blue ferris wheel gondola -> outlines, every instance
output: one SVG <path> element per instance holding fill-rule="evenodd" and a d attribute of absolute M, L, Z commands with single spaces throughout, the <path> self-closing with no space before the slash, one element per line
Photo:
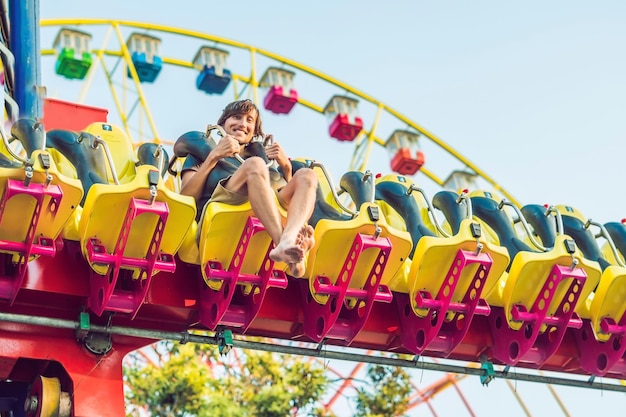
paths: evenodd
<path fill-rule="evenodd" d="M 223 68 L 221 76 L 216 70 L 216 66 L 207 66 L 205 65 L 196 78 L 196 88 L 209 94 L 222 94 L 229 84 L 232 78 L 230 70 Z"/>
<path fill-rule="evenodd" d="M 148 59 L 145 52 L 133 52 L 131 55 L 131 59 L 137 73 L 140 82 L 146 82 L 151 83 L 155 81 L 162 68 L 162 59 L 158 56 L 153 56 L 151 60 Z M 127 72 L 128 77 L 131 78 L 130 68 Z"/>
<path fill-rule="evenodd" d="M 163 61 L 158 52 L 161 41 L 159 38 L 141 33 L 132 33 L 128 39 L 127 45 L 131 58 L 132 63 L 136 71 L 140 82 L 146 82 L 150 83 L 154 82 L 161 70 L 163 65 Z M 127 71 L 127 77 L 132 78 L 130 68 Z"/>
<path fill-rule="evenodd" d="M 227 67 L 227 59 L 229 55 L 229 51 L 209 46 L 202 46 L 196 54 L 193 60 L 193 64 L 199 69 L 199 73 L 196 79 L 196 88 L 209 94 L 222 94 L 229 84 L 232 78 L 231 72 Z"/>

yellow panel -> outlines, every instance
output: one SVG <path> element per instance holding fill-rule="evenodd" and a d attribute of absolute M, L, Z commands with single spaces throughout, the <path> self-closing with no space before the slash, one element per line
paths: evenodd
<path fill-rule="evenodd" d="M 471 233 L 470 225 L 477 222 L 465 218 L 461 223 L 458 233 L 450 238 L 446 238 L 426 236 L 421 238 L 418 243 L 413 258 L 411 268 L 409 272 L 407 285 L 414 310 L 419 316 L 425 316 L 428 311 L 424 309 L 419 309 L 414 299 L 419 291 L 426 291 L 435 296 L 444 283 L 447 274 L 450 269 L 459 250 L 475 252 L 479 241 L 483 246 L 482 252 L 489 254 L 492 260 L 490 271 L 483 285 L 482 296 L 491 291 L 506 270 L 510 259 L 505 248 L 492 244 L 483 235 L 477 240 Z M 479 264 L 470 264 L 462 272 L 452 297 L 452 301 L 460 302 L 469 289 L 469 285 L 477 270 Z"/>
<path fill-rule="evenodd" d="M 614 265 L 618 265 L 625 262 L 624 256 L 618 251 L 617 255 L 619 259 L 616 258 L 615 254 L 611 248 L 607 241 L 601 248 L 601 252 L 603 257 L 610 263 Z"/>
<path fill-rule="evenodd" d="M 194 220 L 187 233 L 184 239 L 178 252 L 179 258 L 186 263 L 200 265 L 199 249 L 196 236 L 199 227 L 196 221 Z"/>
<path fill-rule="evenodd" d="M 116 126 L 101 122 L 95 122 L 88 126 L 85 131 L 101 138 L 106 142 L 112 156 L 119 181 L 122 184 L 132 181 L 135 176 L 135 168 L 136 158 L 134 149 L 132 143 L 123 130 Z M 109 179 L 112 179 L 112 175 L 108 169 Z"/>
<path fill-rule="evenodd" d="M 47 148 L 46 150 L 51 156 L 54 162 L 59 173 L 69 178 L 77 179 L 78 178 L 76 170 L 73 164 L 60 152 L 56 149 L 52 148 Z"/>
<path fill-rule="evenodd" d="M 337 280 L 342 267 L 350 251 L 353 242 L 357 234 L 374 235 L 376 225 L 369 219 L 366 208 L 372 203 L 367 203 L 362 206 L 358 215 L 353 219 L 346 221 L 340 221 L 324 219 L 319 221 L 315 229 L 315 245 L 308 257 L 307 268 L 304 278 L 308 278 L 311 293 L 318 303 L 323 304 L 327 301 L 328 296 L 316 294 L 313 287 L 314 277 L 319 276 L 325 276 L 334 284 Z M 388 285 L 392 279 L 404 265 L 412 248 L 412 243 L 409 233 L 392 228 L 386 222 L 385 218 L 381 216 L 378 225 L 381 229 L 380 238 L 389 238 L 392 249 L 381 277 L 381 284 Z M 378 248 L 370 248 L 362 252 L 349 285 L 353 288 L 362 288 L 367 277 L 378 255 Z"/>
<path fill-rule="evenodd" d="M 42 212 L 36 231 L 36 235 L 53 239 L 57 238 L 66 224 L 73 215 L 83 195 L 82 187 L 79 181 L 60 175 L 52 160 L 48 173 L 52 178 L 50 184 L 59 186 L 63 192 L 60 204 L 55 215 L 46 209 L 51 201 L 50 197 L 45 197 L 43 201 Z M 35 201 L 32 197 L 24 195 L 17 195 L 8 201 L 2 221 L 2 226 L 0 230 L 0 239 L 12 241 L 24 241 L 35 205 Z M 0 196 L 4 192 L 8 179 L 23 181 L 25 177 L 25 172 L 23 168 L 0 168 Z M 46 171 L 40 166 L 39 155 L 44 152 L 38 150 L 33 152 L 32 158 L 35 162 L 33 167 L 34 171 L 31 183 L 46 183 Z"/>
<path fill-rule="evenodd" d="M 530 310 L 554 265 L 571 266 L 573 258 L 565 249 L 564 241 L 571 238 L 563 235 L 557 237 L 554 248 L 550 251 L 541 253 L 522 251 L 516 255 L 511 265 L 508 277 L 502 292 L 502 305 L 505 310 L 510 327 L 518 331 L 523 323 L 513 321 L 511 312 L 514 305 L 521 305 Z M 597 262 L 585 259 L 578 248 L 573 257 L 578 260 L 578 267 L 583 269 L 587 277 L 576 306 L 572 307 L 577 309 L 587 298 L 600 280 L 601 271 Z M 565 280 L 560 283 L 552 301 L 547 311 L 547 315 L 553 315 L 571 283 L 571 280 Z"/>
<path fill-rule="evenodd" d="M 137 174 L 133 181 L 122 185 L 96 184 L 92 186 L 85 201 L 79 227 L 81 246 L 86 257 L 87 252 L 86 245 L 90 238 L 98 238 L 105 247 L 108 253 L 113 253 L 131 198 L 149 200 L 150 196 L 148 178 L 148 173 L 153 167 L 145 165 L 137 168 Z M 159 177 L 156 201 L 168 203 L 169 214 L 163 235 L 160 248 L 162 252 L 174 255 L 180 247 L 195 218 L 196 210 L 194 198 L 174 193 L 165 187 L 163 180 Z M 144 213 L 137 217 L 131 227 L 129 238 L 124 255 L 130 257 L 143 258 L 147 252 L 154 228 L 158 218 L 156 214 Z M 101 274 L 106 274 L 107 266 L 92 264 L 92 269 Z"/>
<path fill-rule="evenodd" d="M 201 232 L 199 238 L 199 259 L 202 266 L 202 273 L 207 285 L 216 290 L 221 288 L 222 283 L 217 281 L 210 281 L 205 272 L 204 267 L 210 261 L 219 262 L 223 269 L 227 270 L 235 254 L 235 250 L 244 231 L 248 218 L 254 215 L 249 202 L 239 205 L 233 205 L 217 202 L 211 202 L 206 205 L 204 214 L 201 220 Z M 272 240 L 265 230 L 253 236 L 250 242 L 244 258 L 239 260 L 240 270 L 243 273 L 258 274 L 262 265 L 261 263 Z M 288 265 L 279 262 L 274 264 L 274 269 L 286 270 Z M 286 212 L 280 207 L 281 217 L 285 220 Z M 277 205 L 279 200 L 275 200 Z"/>
<path fill-rule="evenodd" d="M 584 318 L 590 319 L 593 327 L 596 338 L 601 341 L 607 341 L 611 335 L 600 331 L 600 324 L 603 318 L 611 318 L 617 323 L 621 320 L 622 316 L 626 310 L 626 268 L 619 266 L 609 266 L 603 272 L 598 285 L 593 294 L 590 295 L 585 304 L 578 313 Z"/>

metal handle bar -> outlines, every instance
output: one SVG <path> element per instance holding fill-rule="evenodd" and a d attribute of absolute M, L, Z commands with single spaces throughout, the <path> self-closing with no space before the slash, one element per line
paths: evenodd
<path fill-rule="evenodd" d="M 424 190 L 418 187 L 413 184 L 412 183 L 406 192 L 407 196 L 411 195 L 413 191 L 417 191 L 422 195 L 424 200 L 426 203 L 428 211 L 428 214 L 432 222 L 435 226 L 438 232 L 443 236 L 447 238 L 452 237 L 449 233 L 442 228 L 435 216 L 433 208 Z"/>
<path fill-rule="evenodd" d="M 96 149 L 100 146 L 102 146 L 108 162 L 115 185 L 120 185 L 115 166 L 113 158 L 107 143 L 103 140 L 102 140 L 100 136 L 95 136 L 92 147 Z M 82 132 L 77 139 L 78 142 L 82 142 L 84 139 Z"/>
<path fill-rule="evenodd" d="M 352 217 L 356 217 L 359 213 L 350 209 L 343 205 L 337 193 L 331 177 L 323 164 L 319 162 L 315 161 L 310 161 L 310 167 L 312 168 L 317 167 L 321 169 L 330 186 L 331 193 L 337 205 L 343 210 L 347 213 L 349 213 Z"/>
<path fill-rule="evenodd" d="M 518 217 L 519 223 L 520 221 L 528 237 L 531 242 L 535 247 L 543 252 L 547 252 L 550 248 L 545 247 L 535 239 L 534 235 L 530 227 L 525 218 L 518 207 L 505 199 L 502 199 L 498 205 L 498 209 L 502 210 L 504 206 L 508 206 L 512 207 Z"/>
<path fill-rule="evenodd" d="M 595 235 L 597 237 L 603 237 L 607 241 L 610 248 L 619 266 L 624 267 L 626 266 L 614 244 L 613 240 L 604 226 L 600 223 L 588 219 L 585 224 L 585 228 L 588 228 L 593 225 L 600 229 L 600 233 Z"/>
<path fill-rule="evenodd" d="M 226 137 L 226 133 L 221 125 L 208 125 L 206 131 L 206 136 L 209 137 L 212 130 L 216 130 L 220 133 L 221 137 Z M 241 163 L 243 163 L 244 159 L 237 153 L 236 152 L 233 156 Z M 273 141 L 272 135 L 267 135 L 264 139 L 264 147 L 265 145 L 265 141 L 269 140 Z M 276 160 L 270 160 L 266 163 L 267 167 L 268 167 L 272 166 L 275 161 Z"/>

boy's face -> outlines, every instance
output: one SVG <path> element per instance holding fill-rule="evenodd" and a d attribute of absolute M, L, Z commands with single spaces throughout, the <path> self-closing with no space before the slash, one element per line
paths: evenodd
<path fill-rule="evenodd" d="M 224 129 L 226 133 L 236 138 L 240 144 L 246 144 L 250 142 L 254 136 L 256 123 L 258 115 L 256 110 L 252 109 L 248 113 L 242 114 L 235 114 L 227 118 L 224 124 Z"/>

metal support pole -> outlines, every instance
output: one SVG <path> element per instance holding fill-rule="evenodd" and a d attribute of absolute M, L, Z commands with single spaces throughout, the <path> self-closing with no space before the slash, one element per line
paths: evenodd
<path fill-rule="evenodd" d="M 41 83 L 40 60 L 39 13 L 39 0 L 9 0 L 10 40 L 15 59 L 14 77 L 15 98 L 20 110 L 19 116 L 37 119 L 42 118 L 42 107 L 39 87 Z"/>

